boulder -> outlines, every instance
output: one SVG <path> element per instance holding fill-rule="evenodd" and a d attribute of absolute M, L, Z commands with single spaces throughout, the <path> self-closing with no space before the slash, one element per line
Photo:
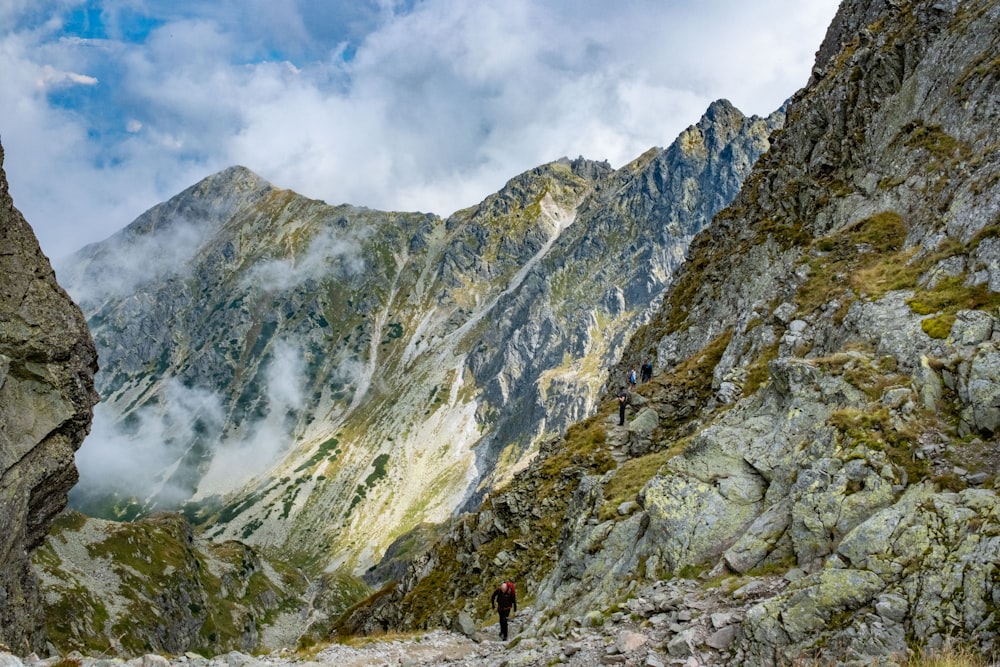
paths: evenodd
<path fill-rule="evenodd" d="M 649 639 L 646 635 L 636 632 L 625 630 L 618 635 L 615 645 L 619 653 L 629 653 L 638 649 L 648 643 Z"/>
<path fill-rule="evenodd" d="M 1000 424 L 1000 345 L 994 341 L 982 345 L 978 348 L 970 364 L 966 385 L 969 405 L 971 409 L 971 426 L 978 431 L 990 434 L 996 433 Z"/>
<path fill-rule="evenodd" d="M 451 627 L 453 631 L 461 634 L 476 642 L 480 642 L 479 632 L 472 618 L 464 609 L 453 617 Z"/>

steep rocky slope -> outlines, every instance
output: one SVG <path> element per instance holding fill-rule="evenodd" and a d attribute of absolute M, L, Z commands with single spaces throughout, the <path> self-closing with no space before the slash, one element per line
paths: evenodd
<path fill-rule="evenodd" d="M 257 652 L 294 646 L 313 622 L 324 622 L 327 612 L 341 610 L 361 593 L 327 579 L 308 580 L 301 571 L 280 560 L 265 557 L 251 547 L 235 541 L 209 542 L 197 537 L 183 516 L 162 514 L 135 522 L 112 522 L 90 518 L 71 511 L 59 516 L 45 544 L 34 553 L 33 561 L 44 595 L 49 640 L 62 654 L 75 650 L 91 654 L 134 655 L 152 652 L 180 655 L 191 651 L 213 656 L 233 650 Z"/>
<path fill-rule="evenodd" d="M 89 429 L 93 405 L 97 400 L 93 383 L 98 358 L 81 312 L 59 286 L 47 258 L 42 253 L 31 229 L 13 203 L 2 166 L 4 153 L 0 146 L 0 309 L 0 536 L 0 643 L 19 650 L 37 650 L 44 647 L 45 638 L 43 613 L 37 582 L 30 568 L 29 555 L 42 543 L 54 518 L 66 505 L 67 493 L 78 478 L 73 456 Z"/>
<path fill-rule="evenodd" d="M 694 242 L 660 312 L 630 340 L 615 375 L 655 355 L 656 377 L 636 392 L 628 426 L 620 429 L 610 401 L 594 416 L 543 446 L 540 458 L 460 522 L 430 550 L 416 558 L 405 576 L 344 619 L 345 630 L 366 632 L 382 627 L 423 627 L 448 621 L 460 611 L 486 616 L 488 582 L 514 576 L 534 610 L 525 635 L 547 636 L 606 619 L 631 597 L 634 610 L 656 613 L 650 583 L 692 577 L 680 624 L 676 601 L 665 605 L 675 631 L 658 649 L 681 661 L 692 656 L 702 664 L 775 665 L 802 659 L 864 662 L 956 640 L 986 653 L 998 651 L 1000 508 L 996 492 L 1000 415 L 1000 154 L 996 130 L 1000 108 L 1000 3 L 992 0 L 961 2 L 845 0 L 818 54 L 813 78 L 789 103 L 786 122 L 732 204 Z M 730 627 L 724 640 L 712 633 Z"/>
<path fill-rule="evenodd" d="M 667 149 L 653 149 L 620 170 L 590 160 L 560 160 L 519 175 L 485 202 L 444 219 L 423 213 L 388 213 L 314 201 L 276 188 L 238 166 L 216 175 L 146 213 L 115 237 L 82 251 L 59 272 L 87 314 L 103 361 L 95 432 L 79 457 L 83 480 L 71 499 L 79 509 L 108 518 L 131 518 L 178 505 L 212 539 L 237 539 L 298 554 L 315 565 L 361 572 L 377 562 L 391 542 L 422 523 L 442 523 L 464 504 L 475 507 L 485 490 L 525 466 L 537 453 L 538 443 L 593 411 L 609 368 L 619 357 L 630 334 L 651 316 L 690 240 L 733 196 L 784 115 L 748 119 L 722 100 Z"/>

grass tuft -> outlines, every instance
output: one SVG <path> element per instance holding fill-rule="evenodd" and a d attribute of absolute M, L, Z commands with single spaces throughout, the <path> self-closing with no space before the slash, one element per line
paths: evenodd
<path fill-rule="evenodd" d="M 643 486 L 656 475 L 664 463 L 672 456 L 672 450 L 664 450 L 626 461 L 618 467 L 604 489 L 604 503 L 599 512 L 599 520 L 604 521 L 616 517 L 618 507 L 623 503 L 634 499 Z"/>
<path fill-rule="evenodd" d="M 899 664 L 906 667 L 986 667 L 992 663 L 988 658 L 970 648 L 964 647 L 947 646 L 940 649 L 923 649 L 918 651 Z"/>
<path fill-rule="evenodd" d="M 946 339 L 949 335 L 956 318 L 955 314 L 943 314 L 943 315 L 924 319 L 921 323 L 921 328 L 930 337 L 936 339 Z"/>

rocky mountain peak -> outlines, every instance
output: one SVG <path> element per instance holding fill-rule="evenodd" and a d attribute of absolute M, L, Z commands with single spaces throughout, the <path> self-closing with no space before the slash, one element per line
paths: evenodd
<path fill-rule="evenodd" d="M 739 125 L 743 120 L 743 114 L 728 100 L 723 98 L 715 101 L 710 104 L 699 124 L 707 125 L 712 124 Z"/>

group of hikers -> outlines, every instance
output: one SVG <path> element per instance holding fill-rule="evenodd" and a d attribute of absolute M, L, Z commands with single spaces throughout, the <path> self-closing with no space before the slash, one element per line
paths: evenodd
<path fill-rule="evenodd" d="M 637 370 L 634 366 L 627 374 L 627 385 L 622 385 L 617 395 L 619 403 L 619 425 L 625 425 L 625 419 L 626 407 L 630 401 L 630 390 L 635 388 L 638 381 L 645 383 L 651 379 L 653 367 L 651 362 L 648 360 L 642 364 L 640 373 L 637 377 Z"/>
<path fill-rule="evenodd" d="M 491 609 L 495 609 L 498 613 L 499 619 L 499 636 L 505 642 L 508 638 L 508 623 L 511 612 L 516 613 L 517 607 L 516 591 L 513 583 L 509 581 L 503 581 L 493 592 L 490 599 Z M 634 367 L 627 373 L 627 385 L 622 385 L 617 396 L 619 403 L 619 425 L 624 425 L 626 408 L 629 402 L 630 391 L 640 382 L 645 383 L 651 379 L 653 367 L 651 362 L 647 360 L 642 365 L 638 372 Z"/>
<path fill-rule="evenodd" d="M 499 619 L 499 635 L 502 640 L 506 641 L 508 637 L 508 621 L 511 613 L 517 610 L 516 590 L 514 584 L 509 581 L 503 581 L 493 592 L 490 599 L 491 609 L 495 609 L 498 613 Z M 622 385 L 617 396 L 619 403 L 619 425 L 624 425 L 626 409 L 630 399 L 630 392 L 639 382 L 644 383 L 648 382 L 652 376 L 653 367 L 651 362 L 647 360 L 638 371 L 634 367 L 628 372 L 626 385 Z"/>

